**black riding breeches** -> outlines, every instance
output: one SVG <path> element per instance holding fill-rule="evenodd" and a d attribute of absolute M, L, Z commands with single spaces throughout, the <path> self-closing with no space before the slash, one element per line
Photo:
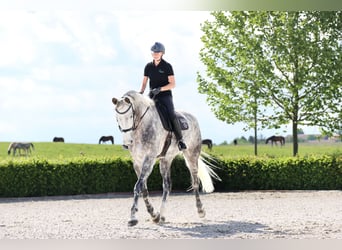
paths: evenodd
<path fill-rule="evenodd" d="M 166 113 L 168 119 L 167 123 L 170 124 L 167 126 L 171 127 L 176 137 L 177 141 L 183 140 L 182 139 L 182 133 L 180 125 L 175 113 L 172 96 L 163 96 L 161 97 L 155 98 L 155 101 L 157 109 L 162 113 Z"/>
<path fill-rule="evenodd" d="M 155 99 L 155 102 L 158 102 L 164 106 L 167 112 L 168 117 L 171 121 L 175 119 L 176 117 L 173 103 L 173 99 L 172 96 L 166 96 L 158 97 L 158 95 Z"/>

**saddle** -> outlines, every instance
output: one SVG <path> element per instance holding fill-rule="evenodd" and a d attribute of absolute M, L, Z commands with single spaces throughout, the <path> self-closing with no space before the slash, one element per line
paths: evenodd
<path fill-rule="evenodd" d="M 171 143 L 172 137 L 172 131 L 173 131 L 172 127 L 171 122 L 168 116 L 166 107 L 160 103 L 159 102 L 155 102 L 160 119 L 164 128 L 164 129 L 168 131 L 168 133 L 165 139 L 164 145 L 162 151 L 156 158 L 160 158 L 164 157 Z M 189 129 L 189 126 L 187 121 L 184 116 L 177 112 L 175 112 L 176 118 L 177 118 L 181 128 L 181 130 L 185 130 Z"/>

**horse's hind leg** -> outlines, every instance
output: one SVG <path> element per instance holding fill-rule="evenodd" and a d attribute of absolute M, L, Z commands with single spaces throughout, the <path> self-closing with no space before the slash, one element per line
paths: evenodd
<path fill-rule="evenodd" d="M 197 211 L 200 218 L 206 217 L 205 216 L 205 211 L 203 207 L 203 205 L 200 199 L 199 190 L 199 186 L 198 167 L 198 161 L 197 157 L 186 155 L 185 156 L 185 160 L 191 174 L 192 186 L 193 191 L 195 195 Z"/>
<path fill-rule="evenodd" d="M 172 160 L 168 160 L 164 158 L 160 160 L 160 166 L 159 164 L 160 170 L 160 171 L 163 181 L 163 190 L 162 201 L 160 209 L 160 215 L 156 218 L 155 218 L 154 222 L 158 223 L 159 222 L 165 222 L 165 217 L 166 205 L 167 199 L 170 193 L 172 184 L 171 181 L 171 177 L 170 168 Z"/>
<path fill-rule="evenodd" d="M 198 214 L 200 218 L 206 217 L 205 216 L 205 211 L 203 207 L 203 205 L 200 199 L 199 190 L 199 180 L 197 176 L 197 174 L 191 174 L 193 175 L 192 180 L 193 178 L 193 189 L 195 194 L 196 200 L 196 205 Z"/>

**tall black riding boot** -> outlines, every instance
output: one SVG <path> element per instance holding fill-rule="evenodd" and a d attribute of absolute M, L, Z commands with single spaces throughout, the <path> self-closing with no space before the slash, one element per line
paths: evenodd
<path fill-rule="evenodd" d="M 177 118 L 173 118 L 175 119 L 171 119 L 172 127 L 173 127 L 173 131 L 175 135 L 177 142 L 178 142 L 178 146 L 179 150 L 183 150 L 187 149 L 187 147 L 183 140 L 183 138 L 181 128 L 179 122 Z"/>

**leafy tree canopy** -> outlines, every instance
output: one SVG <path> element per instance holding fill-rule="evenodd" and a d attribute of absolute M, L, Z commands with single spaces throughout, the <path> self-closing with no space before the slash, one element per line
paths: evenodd
<path fill-rule="evenodd" d="M 265 127 L 277 127 L 291 122 L 293 126 L 293 135 L 296 139 L 298 125 L 319 126 L 331 130 L 340 130 L 342 117 L 342 15 L 340 11 L 325 12 L 321 11 L 309 12 L 218 12 L 212 12 L 213 21 L 206 21 L 202 26 L 203 35 L 201 39 L 204 45 L 200 52 L 200 59 L 206 67 L 206 75 L 198 73 L 199 92 L 207 95 L 207 100 L 217 118 L 228 123 L 245 122 L 248 127 L 252 127 L 255 122 L 252 117 L 258 117 L 258 121 Z"/>

